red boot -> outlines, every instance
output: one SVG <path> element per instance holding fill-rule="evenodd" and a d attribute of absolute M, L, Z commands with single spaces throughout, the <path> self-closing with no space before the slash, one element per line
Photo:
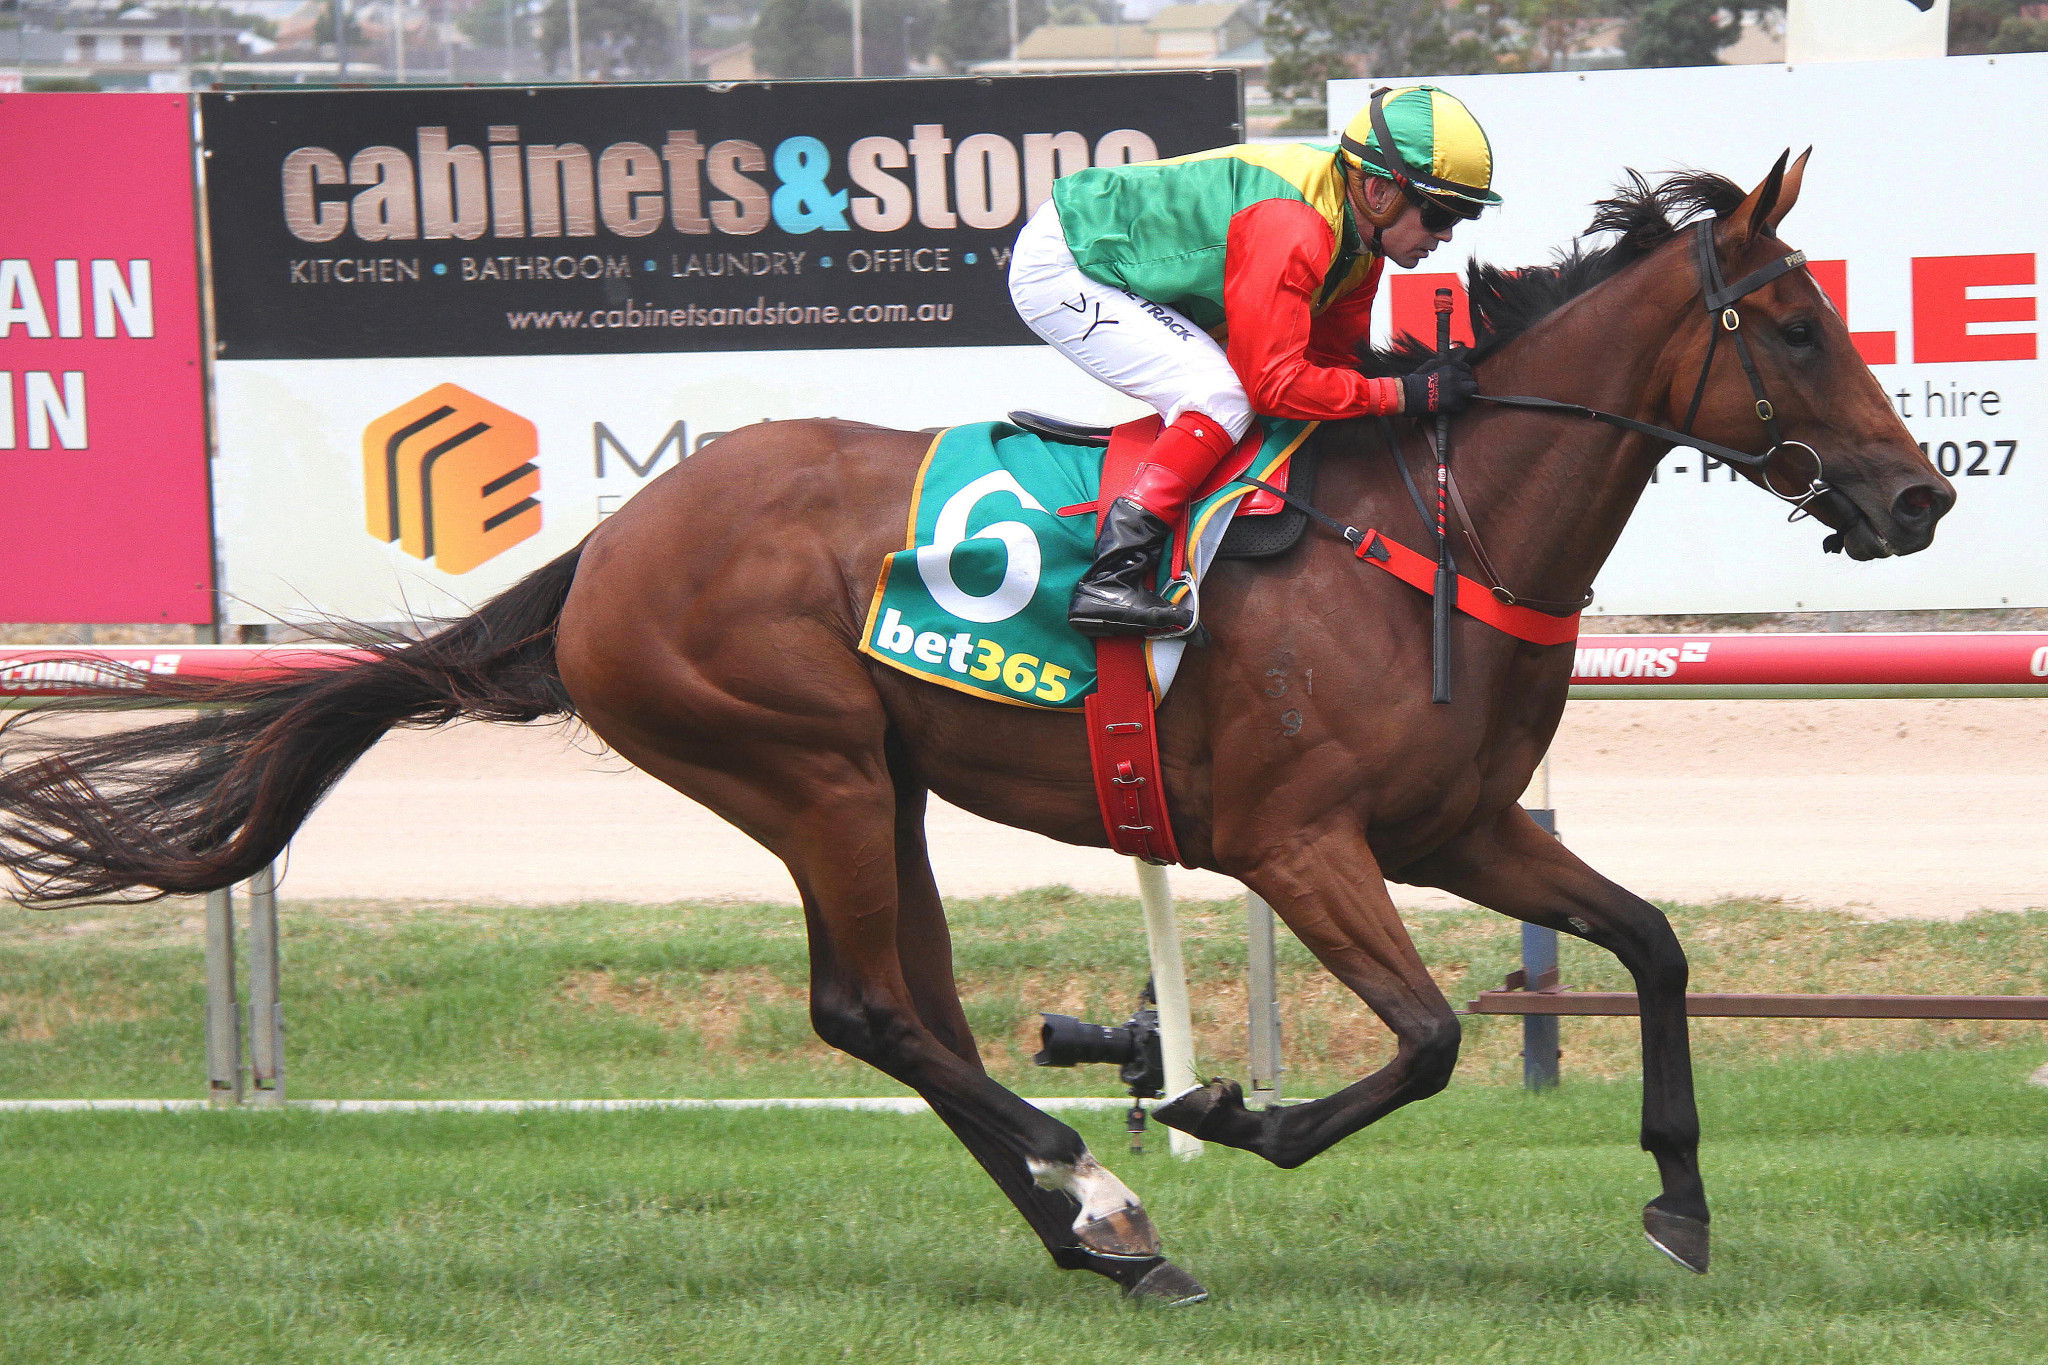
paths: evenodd
<path fill-rule="evenodd" d="M 1236 445 L 1221 424 L 1190 410 L 1162 431 L 1100 522 L 1094 562 L 1077 587 L 1069 608 L 1069 622 L 1081 633 L 1093 636 L 1174 634 L 1192 625 L 1192 608 L 1169 603 L 1154 590 L 1159 559 L 1192 494 Z"/>

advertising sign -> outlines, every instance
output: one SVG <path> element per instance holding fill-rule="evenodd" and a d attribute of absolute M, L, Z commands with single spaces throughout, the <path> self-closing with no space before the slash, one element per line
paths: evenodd
<path fill-rule="evenodd" d="M 7 149 L 0 185 L 0 622 L 205 623 L 213 620 L 192 176 L 191 117 L 186 97 L 165 95 L 10 94 L 0 98 L 0 145 Z"/>
<path fill-rule="evenodd" d="M 217 494 L 231 620 L 250 622 L 333 613 L 374 620 L 463 609 L 571 546 L 649 479 L 721 432 L 759 420 L 833 415 L 912 429 L 1000 417 L 1011 406 L 1051 407 L 1090 420 L 1139 411 L 1039 343 L 1016 318 L 1005 284 L 1011 240 L 1057 177 L 1085 167 L 1176 155 L 1238 140 L 1240 97 L 1234 72 L 989 79 L 217 94 L 202 101 L 219 349 Z"/>
<path fill-rule="evenodd" d="M 1949 0 L 1788 0 L 1786 8 L 1786 61 L 1794 66 L 1823 61 L 1864 61 L 1944 57 L 1948 52 Z"/>
<path fill-rule="evenodd" d="M 1653 179 L 1676 168 L 1706 168 L 1753 187 L 1783 149 L 1815 148 L 1797 206 L 1781 227 L 1786 241 L 1808 253 L 1815 282 L 1831 297 L 1902 420 L 1960 495 L 1930 549 L 1907 558 L 1858 564 L 1820 552 L 1817 523 L 1786 524 L 1784 507 L 1715 461 L 1683 448 L 1667 456 L 1595 587 L 1594 614 L 2048 606 L 2048 545 L 2038 531 L 2048 513 L 2048 368 L 2041 359 L 2038 261 L 2048 246 L 2048 187 L 2033 169 L 2048 163 L 2048 53 L 1904 61 L 1438 78 L 1479 116 L 1492 141 L 1503 208 L 1469 226 L 1421 272 L 1390 272 L 1381 302 L 1383 325 L 1433 338 L 1429 296 L 1468 255 L 1503 265 L 1542 264 L 1587 227 L 1592 207 L 1633 167 Z M 1332 82 L 1330 116 L 1341 127 L 1381 81 Z"/>

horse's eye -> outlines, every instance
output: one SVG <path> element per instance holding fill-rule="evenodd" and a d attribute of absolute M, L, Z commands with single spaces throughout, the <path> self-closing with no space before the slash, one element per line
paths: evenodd
<path fill-rule="evenodd" d="M 1809 321 L 1795 321 L 1782 327 L 1780 333 L 1783 340 L 1791 346 L 1804 348 L 1814 345 L 1818 338 L 1818 329 Z"/>

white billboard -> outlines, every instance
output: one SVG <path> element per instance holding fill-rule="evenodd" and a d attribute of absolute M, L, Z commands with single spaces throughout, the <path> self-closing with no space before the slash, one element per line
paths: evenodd
<path fill-rule="evenodd" d="M 1812 62 L 1863 61 L 1944 57 L 1947 53 L 1950 0 L 1788 0 L 1786 19 L 1786 60 L 1794 66 Z"/>
<path fill-rule="evenodd" d="M 230 622 L 314 621 L 332 615 L 373 622 L 458 614 L 567 549 L 646 483 L 718 433 L 770 418 L 837 417 L 906 429 L 997 419 L 1013 407 L 1036 407 L 1089 421 L 1121 421 L 1146 410 L 1094 380 L 1048 347 L 938 348 L 654 355 L 245 360 L 217 366 L 217 404 L 225 439 L 217 465 L 215 515 Z M 539 466 L 536 517 L 546 517 L 545 532 L 521 538 L 474 568 L 365 532 L 363 434 L 391 414 L 410 415 L 431 394 L 435 407 L 454 408 L 444 424 L 459 432 L 488 404 L 502 425 L 530 422 L 528 459 Z M 708 515 L 745 515 L 738 507 Z"/>
<path fill-rule="evenodd" d="M 1753 186 L 1784 148 L 1815 147 L 1798 206 L 1782 228 L 1787 241 L 1807 252 L 1907 426 L 1958 488 L 1959 500 L 1930 549 L 1908 558 L 1860 564 L 1820 553 L 1817 524 L 1787 525 L 1781 504 L 1690 450 L 1672 452 L 1595 586 L 1597 615 L 2048 606 L 2048 367 L 2041 361 L 2037 263 L 2048 242 L 2048 53 L 1910 61 L 1429 78 L 1468 102 L 1491 136 L 1504 207 L 1465 229 L 1439 259 L 1472 256 L 1502 265 L 1540 264 L 1587 226 L 1591 207 L 1632 167 L 1653 177 L 1676 168 L 1707 168 Z M 1340 128 L 1383 80 L 1331 82 L 1330 118 Z M 1390 272 L 1379 307 L 1384 328 L 1396 300 L 1422 300 L 1436 281 Z"/>

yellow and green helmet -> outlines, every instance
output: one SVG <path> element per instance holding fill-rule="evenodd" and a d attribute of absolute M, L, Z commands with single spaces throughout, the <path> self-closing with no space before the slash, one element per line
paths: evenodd
<path fill-rule="evenodd" d="M 1493 165 L 1490 144 L 1481 126 L 1459 99 L 1431 85 L 1374 90 L 1365 108 L 1350 120 L 1339 139 L 1340 158 L 1366 173 L 1393 180 L 1409 198 L 1426 200 L 1463 219 L 1476 219 L 1484 208 L 1502 202 L 1490 189 Z"/>

